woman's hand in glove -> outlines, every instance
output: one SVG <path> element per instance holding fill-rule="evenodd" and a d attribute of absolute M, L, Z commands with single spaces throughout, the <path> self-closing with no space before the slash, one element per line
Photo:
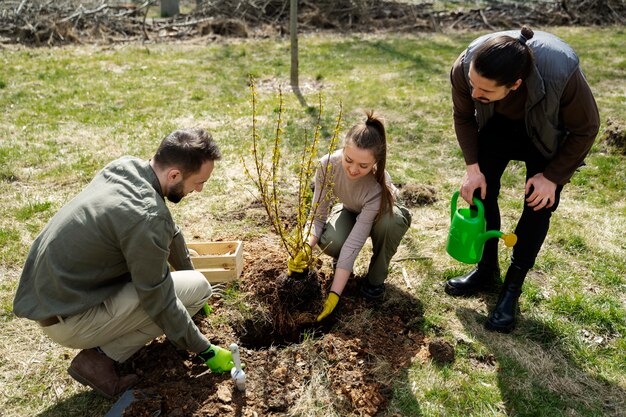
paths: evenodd
<path fill-rule="evenodd" d="M 322 311 L 317 318 L 318 322 L 322 320 L 332 313 L 338 303 L 339 299 L 339 295 L 335 292 L 331 291 L 326 299 L 324 307 Z"/>

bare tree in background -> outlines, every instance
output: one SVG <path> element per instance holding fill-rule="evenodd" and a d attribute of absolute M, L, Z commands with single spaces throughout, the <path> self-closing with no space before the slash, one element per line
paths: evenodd
<path fill-rule="evenodd" d="M 290 0 L 290 28 L 291 50 L 291 86 L 295 89 L 299 87 L 298 57 L 298 46 L 297 23 L 297 0 Z"/>
<path fill-rule="evenodd" d="M 161 10 L 161 17 L 171 17 L 180 14 L 180 7 L 179 0 L 160 0 Z"/>
<path fill-rule="evenodd" d="M 298 9 L 297 4 L 298 0 L 290 0 L 290 28 L 291 50 L 290 80 L 292 89 L 302 106 L 308 106 L 300 90 L 299 83 L 299 72 L 298 49 L 297 19 L 298 15 Z"/>

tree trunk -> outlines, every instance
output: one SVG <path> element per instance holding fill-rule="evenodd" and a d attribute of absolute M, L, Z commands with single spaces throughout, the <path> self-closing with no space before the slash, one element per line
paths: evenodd
<path fill-rule="evenodd" d="M 297 88 L 299 84 L 298 61 L 298 48 L 297 25 L 297 0 L 290 0 L 290 28 L 291 50 L 291 85 L 293 88 Z"/>
<path fill-rule="evenodd" d="M 179 0 L 160 0 L 161 8 L 161 17 L 171 17 L 179 14 L 180 12 Z"/>

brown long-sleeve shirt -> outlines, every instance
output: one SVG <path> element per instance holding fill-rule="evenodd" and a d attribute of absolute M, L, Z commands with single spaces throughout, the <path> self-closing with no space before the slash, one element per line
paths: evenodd
<path fill-rule="evenodd" d="M 546 178 L 558 184 L 566 184 L 589 152 L 597 134 L 600 122 L 597 107 L 590 88 L 581 71 L 577 69 L 567 83 L 560 98 L 560 118 L 568 133 L 567 138 L 550 162 L 543 173 Z M 456 135 L 467 165 L 476 163 L 478 159 L 478 126 L 475 116 L 475 105 L 471 95 L 471 88 L 466 79 L 463 69 L 462 61 L 465 54 L 461 54 L 452 67 L 450 75 L 452 88 L 453 114 Z M 511 92 L 503 99 L 494 103 L 494 111 L 499 114 L 511 120 L 524 120 L 527 91 L 523 82 L 520 88 Z"/>

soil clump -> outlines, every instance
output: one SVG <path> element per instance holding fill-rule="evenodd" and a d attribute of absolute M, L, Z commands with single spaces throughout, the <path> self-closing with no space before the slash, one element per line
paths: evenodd
<path fill-rule="evenodd" d="M 455 359 L 455 349 L 451 344 L 444 340 L 434 340 L 429 343 L 428 348 L 429 353 L 432 359 L 437 363 L 442 365 L 451 364 Z"/>
<path fill-rule="evenodd" d="M 626 126 L 623 121 L 622 123 L 611 119 L 607 119 L 606 126 L 603 133 L 601 137 L 601 141 L 604 141 L 608 145 L 610 150 L 614 151 L 623 155 L 626 155 Z"/>
<path fill-rule="evenodd" d="M 412 208 L 427 205 L 434 204 L 437 200 L 436 191 L 434 187 L 426 185 L 412 184 L 407 184 L 400 188 L 399 196 L 404 205 L 408 208 Z"/>

